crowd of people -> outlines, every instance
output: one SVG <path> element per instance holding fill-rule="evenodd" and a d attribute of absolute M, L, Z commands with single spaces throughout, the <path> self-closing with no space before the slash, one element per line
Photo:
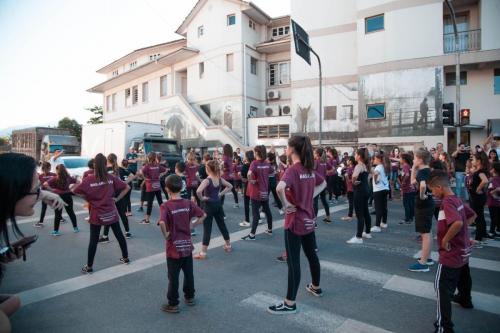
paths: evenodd
<path fill-rule="evenodd" d="M 347 243 L 360 244 L 388 228 L 388 200 L 401 200 L 405 214 L 399 225 L 413 224 L 422 246 L 421 257 L 409 266 L 409 271 L 429 272 L 429 267 L 435 264 L 431 258 L 433 218 L 437 221 L 437 238 L 440 257 L 436 278 L 436 289 L 438 293 L 438 316 L 435 329 L 452 330 L 450 301 L 455 301 L 468 308 L 472 307 L 470 273 L 467 262 L 472 247 L 481 248 L 487 240 L 500 237 L 500 165 L 496 148 L 489 148 L 492 140 L 470 151 L 462 142 L 452 155 L 445 152 L 441 143 L 430 149 L 417 145 L 410 152 L 396 147 L 387 152 L 373 144 L 340 154 L 334 147 L 313 147 L 307 136 L 293 136 L 282 154 L 260 145 L 243 153 L 228 144 L 202 156 L 193 149 L 187 152 L 185 160 L 171 166 L 156 153 L 150 153 L 139 169 L 137 153 L 130 151 L 119 167 L 115 153 L 107 156 L 98 153 L 89 163 L 89 169 L 80 180 L 70 176 L 63 164 L 43 163 L 40 174 L 30 183 L 24 180 L 22 192 L 16 192 L 9 200 L 24 200 L 25 195 L 43 199 L 40 219 L 34 227 L 43 227 L 47 203 L 56 208 L 52 236 L 59 236 L 63 207 L 70 218 L 74 233 L 79 232 L 71 195 L 83 197 L 89 210 L 90 237 L 86 264 L 82 267 L 82 273 L 91 273 L 98 244 L 109 242 L 109 228 L 113 231 L 122 252 L 121 263 L 129 264 L 127 239 L 132 237 L 128 219 L 132 214 L 130 198 L 132 184 L 136 182 L 141 190 L 141 204 L 137 211 L 142 212 L 146 203 L 146 212 L 140 224 L 150 225 L 155 199 L 161 210 L 157 222 L 166 241 L 167 266 L 169 272 L 168 301 L 161 309 L 171 313 L 179 312 L 178 282 L 180 271 L 184 273 L 184 294 L 186 305 L 194 305 L 193 259 L 202 260 L 207 259 L 214 219 L 224 240 L 223 251 L 231 254 L 232 248 L 224 210 L 225 194 L 232 193 L 236 209 L 242 200 L 244 217 L 239 226 L 250 229 L 243 241 L 256 241 L 258 224 L 267 221 L 266 235 L 273 235 L 273 209 L 285 217 L 285 252 L 276 259 L 288 263 L 288 289 L 284 302 L 269 307 L 268 312 L 275 314 L 296 313 L 295 301 L 300 281 L 300 252 L 301 246 L 309 262 L 312 282 L 305 287 L 313 295 L 322 296 L 320 285 L 320 266 L 315 231 L 318 225 L 319 201 L 326 212 L 322 220 L 327 225 L 337 220 L 350 221 L 356 218 L 355 234 Z M 14 201 L 8 211 L 2 206 L 0 218 L 4 246 L 11 249 L 5 222 L 10 219 L 17 234 L 22 235 L 15 223 L 15 215 L 28 215 L 18 212 Z M 332 216 L 329 205 L 345 198 L 348 204 L 347 215 L 342 217 Z M 201 250 L 193 255 L 193 238 L 197 234 L 196 225 L 203 225 Z M 34 161 L 14 154 L 4 154 L 1 159 L 11 158 L 34 165 Z M 14 186 L 2 170 L 2 189 Z M 475 239 L 469 239 L 468 224 L 476 224 Z M 489 232 L 484 212 L 486 206 L 490 211 Z M 123 235 L 119 220 L 126 230 Z M 373 227 L 371 214 L 376 215 Z M 34 175 L 34 168 L 26 173 Z"/>

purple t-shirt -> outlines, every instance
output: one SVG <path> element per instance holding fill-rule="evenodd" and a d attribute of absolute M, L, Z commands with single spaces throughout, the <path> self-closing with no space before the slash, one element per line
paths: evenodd
<path fill-rule="evenodd" d="M 250 170 L 252 173 L 251 178 L 257 181 L 255 184 L 249 182 L 247 194 L 248 193 L 251 200 L 264 201 L 268 200 L 269 175 L 273 170 L 268 162 L 264 160 L 253 160 L 250 166 Z"/>
<path fill-rule="evenodd" d="M 70 185 L 76 183 L 76 179 L 72 177 L 71 176 L 67 178 L 65 182 L 61 184 L 58 184 L 58 176 L 50 178 L 47 182 L 48 184 L 53 190 L 53 192 L 60 195 L 61 194 L 69 193 L 71 192 L 69 188 Z"/>
<path fill-rule="evenodd" d="M 108 225 L 117 222 L 119 218 L 114 199 L 115 193 L 120 192 L 127 187 L 127 184 L 122 181 L 117 177 L 107 173 L 107 181 L 103 182 L 97 180 L 94 174 L 92 174 L 82 179 L 81 183 L 73 191 L 75 194 L 84 196 L 85 200 L 90 204 L 90 214 L 89 223 L 97 225 Z"/>
<path fill-rule="evenodd" d="M 190 256 L 194 248 L 191 237 L 191 220 L 196 217 L 200 217 L 204 214 L 203 210 L 190 200 L 184 199 L 174 199 L 163 203 L 160 207 L 160 221 L 164 222 L 167 230 L 170 234 L 169 238 L 166 242 L 166 254 L 167 258 L 177 259 Z"/>
<path fill-rule="evenodd" d="M 492 194 L 492 191 L 496 189 L 500 188 L 500 176 L 494 176 L 496 177 L 492 177 L 490 182 L 488 186 L 487 201 L 488 208 L 489 207 L 500 207 L 500 199 L 495 199 Z M 496 198 L 500 198 L 500 194 L 498 191 L 496 194 Z"/>
<path fill-rule="evenodd" d="M 225 156 L 223 156 L 223 172 L 221 177 L 226 180 L 232 180 L 234 176 L 233 166 L 231 157 Z"/>
<path fill-rule="evenodd" d="M 312 172 L 307 171 L 300 163 L 296 163 L 287 169 L 281 179 L 286 185 L 286 189 L 285 193 L 288 201 L 296 207 L 296 212 L 286 214 L 285 219 L 285 224 L 284 228 L 289 230 L 298 235 L 305 235 L 314 231 L 315 215 L 313 205 L 313 195 L 315 186 L 320 185 L 325 179 L 313 170 Z"/>
<path fill-rule="evenodd" d="M 198 185 L 198 180 L 196 176 L 196 172 L 197 173 L 199 169 L 199 165 L 195 163 L 189 163 L 189 161 L 186 165 L 186 173 L 187 187 L 192 188 L 196 188 Z"/>
<path fill-rule="evenodd" d="M 142 172 L 145 178 L 146 188 L 146 192 L 153 192 L 161 190 L 160 179 L 160 174 L 161 174 L 167 171 L 167 168 L 161 165 L 157 164 L 148 164 L 142 168 Z"/>
<path fill-rule="evenodd" d="M 326 178 L 328 172 L 332 170 L 332 165 L 327 162 L 322 162 L 319 160 L 315 160 L 314 167 L 315 170 L 321 177 Z"/>
<path fill-rule="evenodd" d="M 415 187 L 411 182 L 411 169 L 410 165 L 406 164 L 403 164 L 401 173 L 400 177 L 401 189 L 402 193 L 409 193 L 416 192 L 416 188 Z"/>
<path fill-rule="evenodd" d="M 461 267 L 468 263 L 471 252 L 471 244 L 469 236 L 467 220 L 474 215 L 474 213 L 471 208 L 463 204 L 463 203 L 459 198 L 454 195 L 443 197 L 438 217 L 437 232 L 437 239 L 439 251 L 439 263 L 448 267 L 457 268 Z M 463 225 L 460 231 L 450 241 L 450 251 L 447 250 L 442 247 L 442 241 L 450 226 L 457 221 L 462 221 Z"/>

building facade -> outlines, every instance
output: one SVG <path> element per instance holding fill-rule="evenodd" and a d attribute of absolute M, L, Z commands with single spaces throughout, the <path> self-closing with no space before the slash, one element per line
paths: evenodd
<path fill-rule="evenodd" d="M 318 66 L 314 57 L 311 66 L 295 54 L 291 36 L 290 16 L 272 18 L 251 2 L 231 0 L 199 0 L 176 31 L 182 39 L 139 49 L 101 68 L 98 72 L 107 76 L 107 80 L 88 90 L 104 95 L 104 122 L 131 121 L 161 123 L 165 125 L 166 135 L 181 140 L 186 147 L 206 147 L 229 143 L 240 147 L 258 144 L 284 146 L 289 136 L 298 133 L 307 133 L 316 143 L 321 121 L 323 143 L 347 147 L 369 143 L 410 147 L 417 143 L 432 145 L 439 142 L 456 146 L 455 130 L 442 125 L 441 104 L 455 101 L 455 40 L 447 7 L 442 0 L 317 0 L 313 1 L 291 0 L 291 17 L 306 30 L 310 38 L 310 44 L 321 57 L 323 66 L 323 116 L 319 118 Z M 500 23 L 500 2 L 496 0 L 453 0 L 459 32 L 459 47 L 461 54 L 461 107 L 471 109 L 470 125 L 463 128 L 461 141 L 476 145 L 486 137 L 488 120 L 500 118 Z"/>

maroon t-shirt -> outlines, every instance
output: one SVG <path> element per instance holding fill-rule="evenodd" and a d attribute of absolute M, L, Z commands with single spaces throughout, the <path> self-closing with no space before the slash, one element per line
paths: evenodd
<path fill-rule="evenodd" d="M 167 168 L 161 165 L 157 164 L 148 164 L 142 168 L 142 173 L 145 178 L 146 188 L 146 192 L 155 192 L 161 190 L 160 179 L 160 174 L 161 174 L 167 171 Z"/>
<path fill-rule="evenodd" d="M 43 185 L 44 183 L 49 181 L 51 178 L 56 177 L 56 174 L 51 172 L 47 173 L 49 174 L 39 174 L 39 180 L 42 187 L 42 188 L 46 188 Z"/>
<path fill-rule="evenodd" d="M 94 174 L 94 170 L 92 169 L 88 169 L 90 170 L 85 171 L 82 176 L 82 179 L 88 177 L 90 175 Z"/>
<path fill-rule="evenodd" d="M 454 268 L 458 268 L 468 263 L 471 252 L 471 243 L 469 237 L 467 219 L 473 216 L 474 212 L 457 197 L 453 195 L 443 198 L 438 216 L 437 233 L 437 239 L 439 250 L 439 263 L 446 266 Z M 450 226 L 457 221 L 462 221 L 463 225 L 458 234 L 450 240 L 450 250 L 448 251 L 442 247 L 442 241 Z"/>
<path fill-rule="evenodd" d="M 346 175 L 346 188 L 347 192 L 353 192 L 353 186 L 352 177 L 354 169 L 353 165 L 349 167 L 347 167 L 345 175 Z"/>
<path fill-rule="evenodd" d="M 90 214 L 89 223 L 97 225 L 109 225 L 118 221 L 119 217 L 114 200 L 114 196 L 116 192 L 120 192 L 127 187 L 127 184 L 122 181 L 117 177 L 107 173 L 107 181 L 102 182 L 97 180 L 94 174 L 92 174 L 81 180 L 83 182 L 72 191 L 78 195 L 82 195 L 89 204 L 90 210 Z"/>
<path fill-rule="evenodd" d="M 286 214 L 285 219 L 285 224 L 284 228 L 289 230 L 298 235 L 305 235 L 314 231 L 315 217 L 313 206 L 313 198 L 314 188 L 322 183 L 325 180 L 316 171 L 309 172 L 299 163 L 295 163 L 286 170 L 281 180 L 286 183 L 286 197 L 289 202 L 296 207 L 296 212 Z"/>
<path fill-rule="evenodd" d="M 273 170 L 268 162 L 264 160 L 254 160 L 250 165 L 250 171 L 252 172 L 251 179 L 256 180 L 255 185 L 251 182 L 248 183 L 248 189 L 247 193 L 249 197 L 253 200 L 260 201 L 264 201 L 268 200 L 269 175 Z"/>
<path fill-rule="evenodd" d="M 500 188 L 500 176 L 494 176 L 496 177 L 492 177 L 490 182 L 488 186 L 487 199 L 487 203 L 488 207 L 500 207 L 500 199 L 495 199 L 492 194 L 492 192 L 496 189 Z M 500 194 L 498 191 L 496 194 L 496 198 L 500 198 Z"/>
<path fill-rule="evenodd" d="M 200 217 L 204 214 L 203 210 L 190 200 L 184 199 L 173 199 L 163 203 L 160 208 L 160 221 L 164 222 L 167 230 L 170 234 L 169 238 L 166 242 L 166 252 L 167 258 L 177 259 L 190 256 L 194 248 L 191 237 L 191 221 L 196 217 Z"/>
<path fill-rule="evenodd" d="M 222 178 L 229 181 L 230 180 L 232 180 L 234 176 L 234 172 L 233 167 L 232 160 L 231 158 L 227 156 L 223 156 L 223 169 Z"/>
<path fill-rule="evenodd" d="M 332 168 L 332 166 L 330 163 L 326 162 L 322 162 L 319 160 L 315 160 L 314 168 L 315 170 L 321 177 L 326 178 L 327 174 L 327 172 L 331 172 Z"/>
<path fill-rule="evenodd" d="M 416 188 L 415 187 L 411 182 L 411 167 L 407 164 L 403 164 L 402 168 L 402 172 L 400 176 L 401 190 L 403 194 L 405 193 L 409 193 L 416 192 Z"/>
<path fill-rule="evenodd" d="M 57 181 L 57 176 L 51 178 L 47 181 L 48 185 L 53 189 L 53 192 L 60 195 L 61 194 L 69 193 L 71 192 L 69 188 L 70 185 L 76 183 L 76 179 L 72 177 L 68 177 L 64 183 L 62 184 L 58 184 Z"/>
<path fill-rule="evenodd" d="M 186 175 L 187 187 L 191 188 L 195 188 L 198 187 L 198 180 L 196 176 L 196 172 L 197 173 L 199 169 L 199 165 L 194 163 L 187 163 L 186 166 Z"/>
<path fill-rule="evenodd" d="M 241 174 L 240 174 L 242 167 L 242 165 L 240 164 L 233 163 L 234 176 L 233 179 L 238 181 L 241 180 Z"/>

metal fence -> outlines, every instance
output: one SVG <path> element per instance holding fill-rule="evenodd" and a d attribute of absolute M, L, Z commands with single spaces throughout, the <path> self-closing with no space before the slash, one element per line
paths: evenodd
<path fill-rule="evenodd" d="M 474 30 L 470 30 L 466 31 L 458 32 L 458 51 L 463 52 L 469 51 L 480 50 L 481 46 L 481 29 Z M 457 51 L 456 41 L 454 33 L 447 33 L 443 35 L 443 41 L 444 53 L 452 53 Z"/>

